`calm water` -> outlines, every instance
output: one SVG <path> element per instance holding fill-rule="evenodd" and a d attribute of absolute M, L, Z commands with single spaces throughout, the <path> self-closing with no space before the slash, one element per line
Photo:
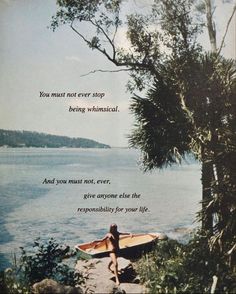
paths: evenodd
<path fill-rule="evenodd" d="M 159 171 L 143 174 L 138 165 L 139 154 L 136 150 L 120 149 L 33 149 L 0 149 L 0 221 L 1 225 L 0 238 L 0 264 L 2 269 L 7 266 L 13 252 L 19 252 L 19 246 L 31 246 L 33 240 L 40 236 L 43 240 L 53 237 L 58 241 L 72 246 L 79 242 L 89 241 L 104 236 L 110 223 L 117 223 L 120 231 L 145 232 L 166 232 L 169 236 L 177 238 L 181 237 L 180 229 L 192 227 L 196 212 L 198 211 L 201 194 L 200 179 L 200 168 L 198 164 L 192 162 L 184 164 L 180 167 L 174 167 Z M 106 207 L 110 209 L 121 208 L 138 208 L 145 205 L 149 211 L 144 213 L 138 212 L 119 213 L 103 212 L 93 212 L 89 213 L 77 212 L 77 208 L 91 208 Z M 94 198 L 84 199 L 84 194 L 118 194 L 117 199 L 100 199 Z M 130 194 L 136 193 L 141 195 L 139 199 L 125 198 L 119 198 L 119 194 Z M 44 179 L 54 180 L 55 184 L 43 184 Z M 103 183 L 97 184 L 97 180 L 110 180 L 109 184 Z M 69 179 L 78 180 L 77 184 L 68 184 Z M 56 180 L 64 180 L 68 182 L 56 185 Z M 85 185 L 84 180 L 95 180 Z"/>

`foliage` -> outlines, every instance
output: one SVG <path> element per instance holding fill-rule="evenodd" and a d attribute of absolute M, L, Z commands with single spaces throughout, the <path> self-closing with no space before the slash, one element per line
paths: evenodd
<path fill-rule="evenodd" d="M 236 105 L 235 100 L 236 92 L 235 67 L 233 61 L 224 59 L 212 54 L 207 54 L 196 59 L 192 62 L 191 71 L 183 64 L 172 61 L 171 65 L 175 69 L 171 71 L 169 61 L 164 65 L 161 74 L 162 78 L 155 81 L 153 88 L 149 90 L 146 99 L 134 95 L 131 109 L 136 118 L 136 124 L 130 139 L 131 145 L 140 148 L 143 154 L 143 162 L 145 169 L 158 168 L 175 163 L 180 163 L 182 158 L 190 152 L 194 154 L 196 158 L 202 162 L 203 206 L 198 218 L 209 225 L 202 228 L 208 230 L 211 247 L 216 247 L 225 257 L 235 251 L 236 213 L 236 200 L 235 196 L 236 188 L 235 178 L 236 172 L 235 164 L 236 160 Z"/>
<path fill-rule="evenodd" d="M 23 282 L 18 279 L 15 269 L 9 268 L 4 271 L 1 271 L 0 274 L 0 293 L 5 294 L 21 294 L 19 293 L 25 294 L 29 294 L 31 293 L 29 285 L 27 285 Z"/>
<path fill-rule="evenodd" d="M 52 18 L 51 27 L 54 31 L 58 27 L 63 24 L 68 24 L 79 37 L 93 50 L 97 50 L 116 66 L 120 67 L 124 67 L 129 70 L 131 79 L 128 83 L 128 89 L 132 91 L 136 89 L 143 90 L 147 85 L 151 85 L 155 78 L 159 77 L 159 69 L 166 57 L 170 54 L 178 55 L 181 50 L 190 56 L 192 51 L 195 51 L 196 47 L 200 49 L 196 41 L 197 32 L 201 30 L 199 25 L 191 21 L 192 17 L 192 11 L 191 6 L 194 0 L 175 0 L 155 1 L 150 13 L 146 14 L 135 12 L 124 18 L 125 1 L 119 0 L 91 1 L 65 1 L 57 1 L 58 6 L 58 10 Z M 118 34 L 121 30 L 126 32 L 129 48 L 122 47 L 118 40 Z M 86 33 L 84 33 L 81 24 L 86 27 Z M 176 22 L 169 21 L 170 19 Z"/>
<path fill-rule="evenodd" d="M 71 256 L 71 254 L 69 246 L 61 246 L 52 238 L 46 242 L 43 242 L 39 240 L 34 241 L 33 252 L 28 253 L 22 246 L 21 249 L 21 255 L 18 264 L 15 260 L 13 267 L 5 270 L 1 275 L 1 282 L 2 292 L 11 294 L 22 293 L 30 293 L 30 287 L 35 283 L 47 278 L 52 279 L 62 284 L 74 286 L 82 283 L 83 279 L 81 275 L 69 266 L 63 262 L 63 259 Z"/>
<path fill-rule="evenodd" d="M 154 250 L 140 259 L 136 265 L 136 269 L 141 278 L 141 282 L 145 283 L 150 290 L 150 293 L 206 293 L 210 292 L 213 281 L 213 276 L 217 277 L 216 293 L 235 293 L 236 287 L 236 274 L 232 272 L 229 266 L 222 261 L 221 257 L 212 253 L 209 249 L 206 237 L 196 235 L 187 245 L 183 245 L 173 240 L 164 241 L 157 244 Z"/>
<path fill-rule="evenodd" d="M 201 145 L 202 161 L 210 166 L 212 175 L 211 180 L 208 186 L 209 196 L 207 199 L 203 199 L 203 209 L 199 217 L 204 221 L 209 214 L 213 216 L 212 229 L 209 236 L 211 239 L 211 246 L 220 251 L 223 255 L 228 256 L 229 252 L 235 246 L 235 234 L 236 230 L 235 215 L 236 200 L 235 196 L 236 188 L 235 178 L 236 172 L 235 165 L 232 163 L 236 161 L 236 132 L 235 128 L 236 122 L 236 106 L 235 102 L 236 88 L 236 76 L 235 65 L 233 61 L 224 59 L 218 57 L 217 61 L 208 57 L 204 61 L 204 66 L 202 76 L 206 83 L 201 83 L 203 89 L 198 91 L 205 100 L 201 109 L 201 113 L 195 121 L 199 128 L 205 132 L 204 142 Z"/>
<path fill-rule="evenodd" d="M 154 86 L 149 91 L 146 99 L 138 96 L 133 96 L 133 101 L 130 107 L 136 118 L 135 128 L 130 137 L 130 145 L 140 148 L 143 154 L 143 163 L 145 169 L 149 169 L 170 165 L 174 163 L 180 163 L 182 157 L 189 152 L 189 145 L 191 142 L 191 135 L 193 128 L 189 121 L 187 114 L 182 111 L 181 103 L 176 94 L 176 87 L 172 85 L 171 77 L 163 75 L 163 80 L 156 80 Z"/>
<path fill-rule="evenodd" d="M 110 146 L 89 139 L 83 138 L 71 138 L 64 136 L 60 136 L 52 135 L 41 133 L 25 131 L 13 131 L 0 129 L 0 146 L 4 146 L 4 145 L 12 147 L 39 147 L 58 148 L 62 147 L 79 148 L 110 148 Z"/>

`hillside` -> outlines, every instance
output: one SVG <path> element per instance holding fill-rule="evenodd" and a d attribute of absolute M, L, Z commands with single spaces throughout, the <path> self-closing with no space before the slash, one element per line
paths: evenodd
<path fill-rule="evenodd" d="M 16 131 L 6 130 L 0 129 L 0 146 L 15 147 L 36 147 L 59 148 L 65 147 L 74 148 L 110 148 L 110 146 L 105 144 L 100 143 L 90 139 L 82 138 L 72 138 L 64 136 L 59 136 L 42 133 L 25 131 Z"/>

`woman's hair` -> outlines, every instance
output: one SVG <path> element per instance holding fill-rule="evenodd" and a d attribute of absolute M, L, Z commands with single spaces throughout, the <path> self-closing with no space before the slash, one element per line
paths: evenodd
<path fill-rule="evenodd" d="M 110 233 L 113 234 L 115 233 L 116 235 L 117 231 L 117 225 L 115 224 L 111 224 L 110 227 Z"/>

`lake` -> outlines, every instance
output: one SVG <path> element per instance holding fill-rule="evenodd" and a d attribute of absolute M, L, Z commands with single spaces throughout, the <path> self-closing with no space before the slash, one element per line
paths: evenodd
<path fill-rule="evenodd" d="M 8 266 L 14 252 L 18 254 L 20 246 L 28 247 L 32 245 L 34 239 L 38 237 L 44 240 L 54 237 L 58 242 L 72 246 L 80 242 L 90 241 L 104 236 L 111 223 L 117 223 L 119 231 L 125 232 L 163 232 L 173 238 L 180 239 L 187 228 L 193 228 L 196 214 L 200 207 L 199 202 L 201 198 L 200 171 L 200 165 L 190 159 L 181 165 L 145 173 L 139 167 L 139 154 L 137 150 L 117 148 L 105 149 L 65 149 L 29 148 L 0 148 L 0 220 L 1 224 L 0 239 L 0 260 L 1 268 Z"/>

